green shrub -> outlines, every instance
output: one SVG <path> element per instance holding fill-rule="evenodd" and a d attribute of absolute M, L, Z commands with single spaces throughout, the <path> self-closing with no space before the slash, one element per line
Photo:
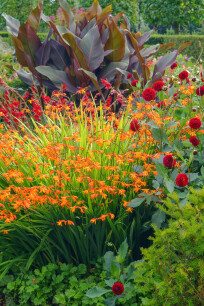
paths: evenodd
<path fill-rule="evenodd" d="M 201 48 L 199 46 L 199 40 L 201 43 L 203 49 L 204 47 L 204 35 L 152 35 L 149 40 L 148 43 L 148 45 L 157 44 L 165 44 L 171 42 L 176 44 L 175 49 L 178 49 L 181 44 L 182 43 L 187 42 L 191 42 L 192 44 L 193 45 L 187 46 L 187 48 L 180 53 L 185 54 L 189 57 L 193 56 L 196 60 L 198 58 L 201 52 Z M 202 58 L 203 60 L 204 58 L 204 53 L 203 51 Z"/>
<path fill-rule="evenodd" d="M 198 190 L 191 189 L 191 193 L 188 198 L 188 202 L 186 206 L 180 205 L 178 196 L 175 192 L 166 199 L 164 207 L 159 204 L 159 208 L 171 217 L 169 221 L 169 227 L 162 230 L 155 228 L 155 238 L 152 238 L 153 243 L 150 248 L 141 250 L 144 256 L 144 261 L 138 265 L 136 281 L 136 287 L 142 289 L 145 297 L 141 299 L 143 305 L 193 305 L 203 305 L 202 302 L 204 299 L 204 286 L 203 282 L 204 270 L 203 262 L 204 248 L 204 233 L 203 229 L 204 217 L 204 189 Z"/>

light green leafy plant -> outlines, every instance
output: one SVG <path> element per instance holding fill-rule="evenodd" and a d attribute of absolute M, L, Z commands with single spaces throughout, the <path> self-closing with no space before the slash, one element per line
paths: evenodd
<path fill-rule="evenodd" d="M 202 305 L 204 298 L 204 268 L 203 264 L 204 248 L 204 233 L 203 229 L 204 219 L 204 188 L 200 190 L 191 189 L 191 193 L 188 197 L 188 202 L 185 206 L 181 206 L 178 195 L 174 193 L 167 198 L 164 202 L 164 206 L 158 205 L 161 210 L 170 216 L 168 228 L 160 230 L 154 226 L 155 235 L 152 246 L 147 249 L 142 249 L 143 257 L 143 262 L 136 265 L 137 270 L 135 280 L 137 288 L 143 291 L 142 305 L 165 305 L 169 306 L 174 305 Z"/>

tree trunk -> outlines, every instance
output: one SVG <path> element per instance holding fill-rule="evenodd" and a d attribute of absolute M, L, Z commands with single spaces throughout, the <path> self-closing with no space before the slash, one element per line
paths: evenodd
<path fill-rule="evenodd" d="M 176 22 L 174 24 L 174 30 L 176 35 L 179 35 L 180 33 L 180 24 Z"/>

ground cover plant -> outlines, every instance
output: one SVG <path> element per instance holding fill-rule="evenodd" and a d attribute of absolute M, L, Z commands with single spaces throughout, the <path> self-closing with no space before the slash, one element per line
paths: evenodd
<path fill-rule="evenodd" d="M 4 72 L 12 67 L 1 62 L 0 89 L 0 235 L 0 278 L 1 292 L 9 298 L 14 294 L 16 303 L 30 303 L 36 305 L 50 303 L 81 305 L 80 303 L 94 304 L 121 305 L 131 302 L 131 305 L 157 303 L 151 286 L 156 282 L 152 273 L 154 269 L 153 261 L 148 263 L 151 267 L 138 281 L 142 287 L 137 287 L 137 276 L 133 272 L 135 268 L 135 261 L 141 260 L 156 248 L 147 237 L 154 235 L 153 224 L 162 231 L 154 233 L 165 233 L 167 227 L 171 228 L 170 213 L 164 208 L 166 196 L 173 193 L 175 198 L 175 210 L 178 205 L 183 208 L 189 207 L 190 191 L 193 186 L 198 193 L 204 185 L 204 136 L 203 121 L 204 93 L 203 68 L 199 62 L 192 64 L 176 51 L 158 58 L 150 57 L 146 63 L 149 72 L 148 79 L 139 78 L 135 71 L 126 71 L 126 79 L 128 86 L 120 86 L 106 78 L 99 79 L 106 93 L 103 99 L 100 91 L 92 91 L 89 82 L 71 93 L 66 83 L 58 82 L 59 87 L 51 92 L 38 84 L 20 90 L 10 86 Z M 40 286 L 45 286 L 47 295 L 35 294 Z M 92 270 L 94 271 L 92 287 L 86 285 Z M 154 78 L 161 64 L 163 68 L 158 80 Z M 55 291 L 52 297 L 48 296 L 52 285 Z M 81 281 L 81 294 L 75 286 Z M 185 298 L 191 298 L 192 291 L 187 291 Z M 167 57 L 171 65 L 165 72 Z M 39 10 L 40 6 L 30 15 L 34 17 Z M 144 279 L 151 274 L 150 284 Z M 96 0 L 92 8 L 99 8 Z M 178 290 L 175 294 L 175 300 L 179 298 Z M 105 266 L 100 265 L 104 256 Z M 73 271 L 79 274 L 73 279 Z M 148 250 L 141 252 L 141 246 Z M 202 289 L 202 276 L 199 285 Z M 56 279 L 51 277 L 56 272 Z M 66 292 L 65 285 L 70 286 Z M 144 271 L 145 261 L 142 265 Z M 156 245 L 162 250 L 161 245 Z M 85 273 L 80 276 L 80 271 Z"/>

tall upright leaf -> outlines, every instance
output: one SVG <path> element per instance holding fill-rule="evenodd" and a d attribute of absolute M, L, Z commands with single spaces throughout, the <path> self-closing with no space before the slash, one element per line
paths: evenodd
<path fill-rule="evenodd" d="M 111 61 L 113 62 L 117 62 L 121 61 L 125 53 L 125 39 L 123 35 L 120 31 L 113 19 L 111 23 L 110 24 L 108 20 L 109 28 L 109 36 L 108 40 L 105 45 L 105 50 L 108 50 L 113 49 L 114 51 L 106 57 Z"/>
<path fill-rule="evenodd" d="M 88 33 L 84 36 L 79 45 L 80 49 L 82 50 L 85 55 L 88 67 L 89 67 L 91 71 L 93 71 L 98 68 L 103 61 L 104 57 L 104 49 L 101 42 L 100 35 L 98 28 L 98 26 L 95 26 L 91 28 Z"/>

